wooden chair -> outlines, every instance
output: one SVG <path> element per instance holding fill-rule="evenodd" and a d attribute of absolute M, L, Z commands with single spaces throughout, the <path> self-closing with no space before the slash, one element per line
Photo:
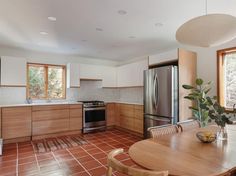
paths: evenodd
<path fill-rule="evenodd" d="M 199 121 L 192 119 L 184 121 L 181 122 L 178 122 L 177 124 L 181 131 L 181 132 L 190 130 L 198 128 L 200 128 L 200 124 Z"/>
<path fill-rule="evenodd" d="M 112 171 L 113 169 L 120 172 L 124 174 L 126 174 L 130 176 L 168 176 L 168 171 L 153 171 L 141 169 L 139 169 L 128 166 L 125 165 L 113 157 L 124 152 L 124 150 L 120 148 L 121 149 L 115 149 L 111 151 L 108 155 L 108 161 L 107 159 L 108 165 L 107 176 L 112 176 Z"/>
<path fill-rule="evenodd" d="M 178 127 L 175 125 L 165 125 L 163 126 L 157 126 L 148 128 L 148 130 L 150 133 L 152 138 L 156 139 L 160 136 L 169 134 L 173 134 L 178 133 Z"/>

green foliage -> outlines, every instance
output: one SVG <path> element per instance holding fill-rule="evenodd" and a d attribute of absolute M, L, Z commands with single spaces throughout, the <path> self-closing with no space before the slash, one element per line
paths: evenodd
<path fill-rule="evenodd" d="M 208 84 L 202 84 L 205 82 L 201 79 L 200 78 L 196 79 L 196 85 L 195 87 L 190 85 L 183 85 L 183 88 L 191 91 L 188 95 L 183 98 L 193 101 L 194 106 L 189 107 L 192 111 L 195 118 L 196 119 L 200 121 L 201 125 L 202 126 L 206 126 L 209 121 L 210 121 L 209 114 L 209 110 L 210 102 L 207 100 L 212 99 L 207 95 L 210 90 L 211 90 L 210 86 L 211 82 L 206 83 Z"/>
<path fill-rule="evenodd" d="M 211 119 L 215 121 L 215 122 L 218 126 L 225 127 L 226 124 L 232 124 L 232 120 L 231 122 L 230 117 L 229 115 L 225 113 L 225 108 L 220 106 L 220 104 L 214 99 L 212 102 L 212 106 L 210 107 L 212 107 L 209 112 L 209 115 Z"/>
<path fill-rule="evenodd" d="M 188 95 L 183 98 L 193 101 L 194 106 L 189 107 L 192 111 L 195 118 L 200 121 L 202 127 L 206 126 L 209 121 L 210 123 L 213 119 L 216 123 L 216 124 L 222 127 L 225 127 L 225 124 L 229 124 L 233 122 L 230 121 L 230 117 L 225 114 L 225 109 L 222 107 L 220 105 L 217 101 L 217 97 L 215 96 L 211 98 L 211 97 L 207 95 L 211 89 L 210 84 L 211 86 L 211 82 L 204 84 L 204 82 L 202 79 L 198 78 L 197 80 L 196 78 L 196 85 L 195 87 L 190 85 L 183 85 L 183 88 L 191 91 Z"/>

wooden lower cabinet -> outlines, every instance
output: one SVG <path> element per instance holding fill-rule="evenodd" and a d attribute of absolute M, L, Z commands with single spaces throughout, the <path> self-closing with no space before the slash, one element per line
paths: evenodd
<path fill-rule="evenodd" d="M 2 138 L 2 115 L 1 111 L 2 111 L 0 107 L 0 138 Z"/>
<path fill-rule="evenodd" d="M 143 134 L 143 105 L 141 105 L 125 104 L 119 103 L 114 106 L 115 108 L 114 113 L 115 111 L 117 115 L 115 123 L 116 126 L 138 133 Z"/>
<path fill-rule="evenodd" d="M 116 104 L 114 103 L 108 103 L 106 106 L 106 114 L 107 126 L 114 126 L 116 123 L 116 112 L 117 114 L 116 108 Z"/>
<path fill-rule="evenodd" d="M 81 130 L 82 128 L 82 105 L 71 105 L 70 108 L 69 126 L 69 130 Z"/>
<path fill-rule="evenodd" d="M 27 137 L 31 136 L 31 107 L 8 107 L 6 108 L 2 108 L 2 135 L 3 139 L 12 139 L 16 138 Z"/>
<path fill-rule="evenodd" d="M 64 132 L 69 130 L 69 118 L 65 119 L 60 119 L 50 120 L 40 121 L 36 121 L 32 123 L 32 129 L 33 127 L 32 133 L 33 137 L 35 135 L 44 135 L 54 133 Z"/>
<path fill-rule="evenodd" d="M 70 131 L 81 130 L 82 126 L 82 105 L 52 105 L 50 106 L 43 106 L 37 107 L 37 106 L 33 108 L 32 117 L 33 120 L 32 125 L 32 136 L 45 135 L 51 134 L 54 133 L 69 132 Z"/>

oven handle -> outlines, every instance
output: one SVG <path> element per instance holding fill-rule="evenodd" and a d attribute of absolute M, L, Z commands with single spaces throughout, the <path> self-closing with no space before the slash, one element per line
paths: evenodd
<path fill-rule="evenodd" d="M 105 110 L 105 107 L 95 107 L 93 108 L 84 108 L 84 111 L 88 111 L 99 110 Z"/>

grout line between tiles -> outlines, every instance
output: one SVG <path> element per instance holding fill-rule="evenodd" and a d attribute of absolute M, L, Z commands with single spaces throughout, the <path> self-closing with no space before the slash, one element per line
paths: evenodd
<path fill-rule="evenodd" d="M 89 176 L 92 176 L 88 171 L 77 159 L 78 158 L 74 158 L 76 157 L 66 148 L 66 151 L 70 153 L 70 154 L 77 162 L 85 171 Z"/>
<path fill-rule="evenodd" d="M 19 161 L 18 160 L 18 155 L 19 157 L 18 152 L 18 143 L 16 143 L 17 154 L 16 161 L 16 176 L 18 176 L 18 170 L 19 172 L 18 165 Z"/>
<path fill-rule="evenodd" d="M 33 143 L 32 142 L 31 140 L 31 144 L 33 147 L 35 159 L 37 164 L 38 170 L 40 173 L 40 168 L 39 164 L 36 153 L 34 147 Z"/>

